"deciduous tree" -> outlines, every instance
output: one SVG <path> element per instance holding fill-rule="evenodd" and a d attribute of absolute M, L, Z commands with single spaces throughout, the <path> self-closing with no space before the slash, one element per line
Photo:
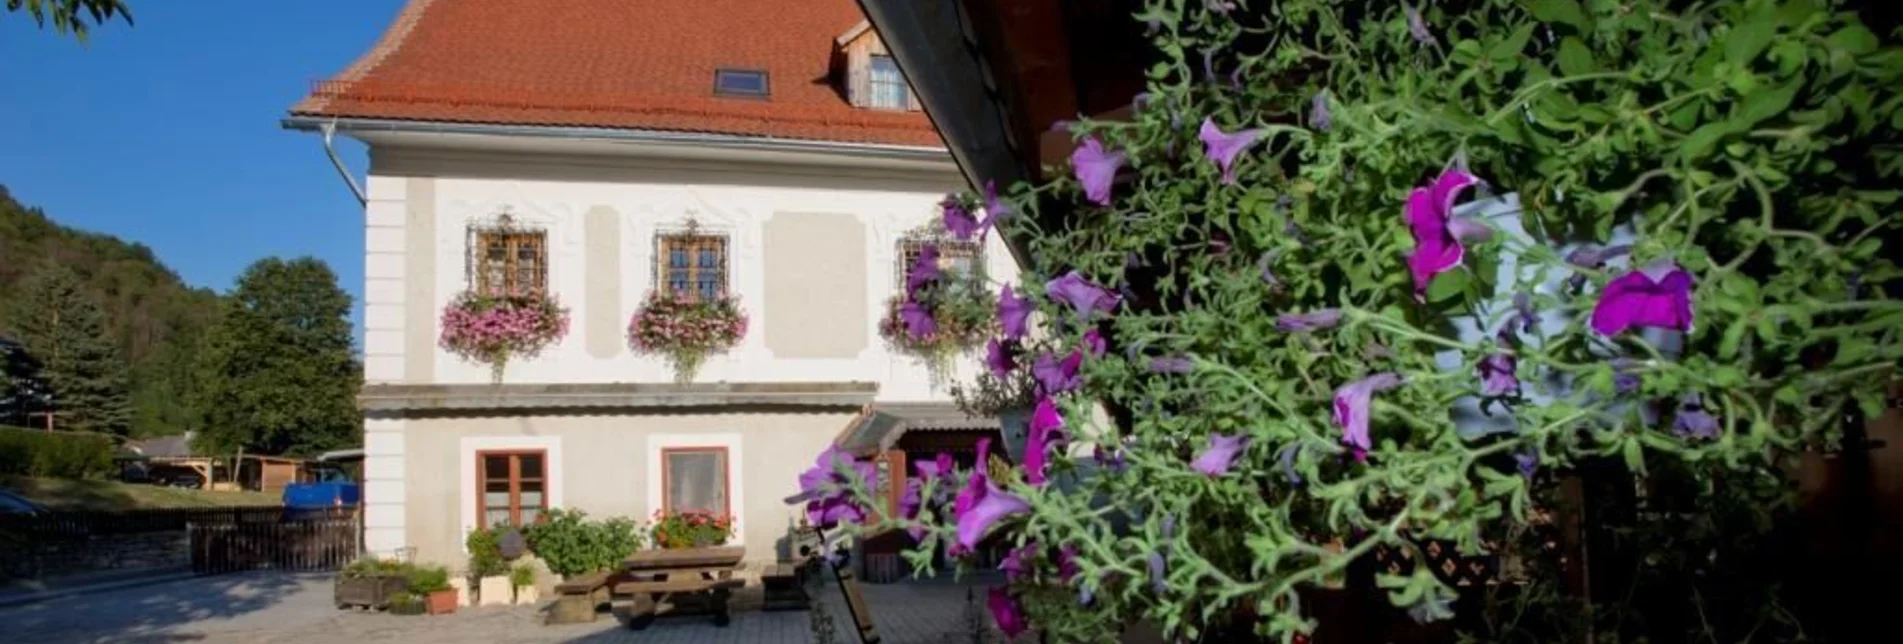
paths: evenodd
<path fill-rule="evenodd" d="M 338 285 L 335 273 L 321 260 L 306 257 L 289 260 L 269 258 L 256 262 L 241 275 L 235 289 L 227 296 L 222 319 L 210 329 L 197 368 L 199 391 L 195 404 L 203 424 L 197 448 L 220 453 L 238 448 L 266 454 L 308 453 L 355 443 L 359 418 L 353 405 L 360 372 L 352 351 L 349 296 Z"/>

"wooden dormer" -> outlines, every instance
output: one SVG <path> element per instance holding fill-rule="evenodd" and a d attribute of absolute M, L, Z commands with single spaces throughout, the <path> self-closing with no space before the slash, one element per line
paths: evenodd
<path fill-rule="evenodd" d="M 852 106 L 859 108 L 892 111 L 917 111 L 921 109 L 916 95 L 876 32 L 867 21 L 861 21 L 835 40 L 835 51 L 841 58 L 845 69 L 846 93 Z"/>

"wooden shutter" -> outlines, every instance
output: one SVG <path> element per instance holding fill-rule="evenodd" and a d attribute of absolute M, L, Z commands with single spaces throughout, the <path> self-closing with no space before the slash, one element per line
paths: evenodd
<path fill-rule="evenodd" d="M 862 37 L 848 44 L 846 52 L 848 72 L 848 94 L 851 104 L 855 107 L 867 107 L 870 103 L 870 85 L 869 76 L 870 56 L 866 46 L 869 39 Z"/>

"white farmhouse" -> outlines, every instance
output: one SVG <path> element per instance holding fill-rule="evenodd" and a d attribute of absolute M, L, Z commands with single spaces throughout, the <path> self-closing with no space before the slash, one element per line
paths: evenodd
<path fill-rule="evenodd" d="M 773 0 L 493 2 L 411 0 L 372 49 L 291 109 L 288 128 L 352 137 L 367 143 L 364 372 L 365 543 L 371 553 L 461 566 L 465 533 L 480 525 L 528 523 L 550 507 L 580 508 L 595 516 L 648 517 L 661 510 L 699 509 L 731 514 L 752 562 L 784 557 L 788 533 L 802 513 L 782 502 L 817 453 L 880 409 L 931 433 L 935 451 L 996 430 L 997 422 L 956 413 L 944 388 L 916 359 L 886 347 L 877 326 L 944 194 L 965 185 L 948 152 L 853 0 Z M 569 333 L 534 359 L 510 362 L 499 385 L 488 368 L 439 348 L 443 308 L 469 289 L 514 289 L 551 293 L 570 309 Z M 691 383 L 679 384 L 665 361 L 630 349 L 629 319 L 650 291 L 672 287 L 689 296 L 737 294 L 751 321 L 736 348 L 710 358 Z M 995 235 L 988 244 L 946 245 L 944 262 L 982 266 L 993 281 L 1014 281 L 1017 269 Z M 915 460 L 888 448 L 891 465 Z"/>

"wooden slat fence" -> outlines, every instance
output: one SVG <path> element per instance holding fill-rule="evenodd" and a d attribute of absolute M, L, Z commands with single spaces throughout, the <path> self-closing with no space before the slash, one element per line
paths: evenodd
<path fill-rule="evenodd" d="M 275 523 L 286 519 L 287 510 L 279 506 L 235 506 L 233 507 L 150 509 L 115 511 L 58 511 L 35 515 L 0 515 L 0 532 L 29 537 L 68 537 L 174 531 L 184 530 L 189 523 L 213 524 Z M 297 518 L 341 518 L 349 516 L 348 507 L 332 510 L 316 510 L 321 516 L 313 516 L 302 510 Z"/>
<path fill-rule="evenodd" d="M 350 520 L 324 519 L 275 523 L 252 522 L 248 523 L 193 524 L 188 527 L 192 570 L 199 575 L 255 570 L 306 571 L 335 571 L 348 564 L 356 555 L 356 523 Z"/>

